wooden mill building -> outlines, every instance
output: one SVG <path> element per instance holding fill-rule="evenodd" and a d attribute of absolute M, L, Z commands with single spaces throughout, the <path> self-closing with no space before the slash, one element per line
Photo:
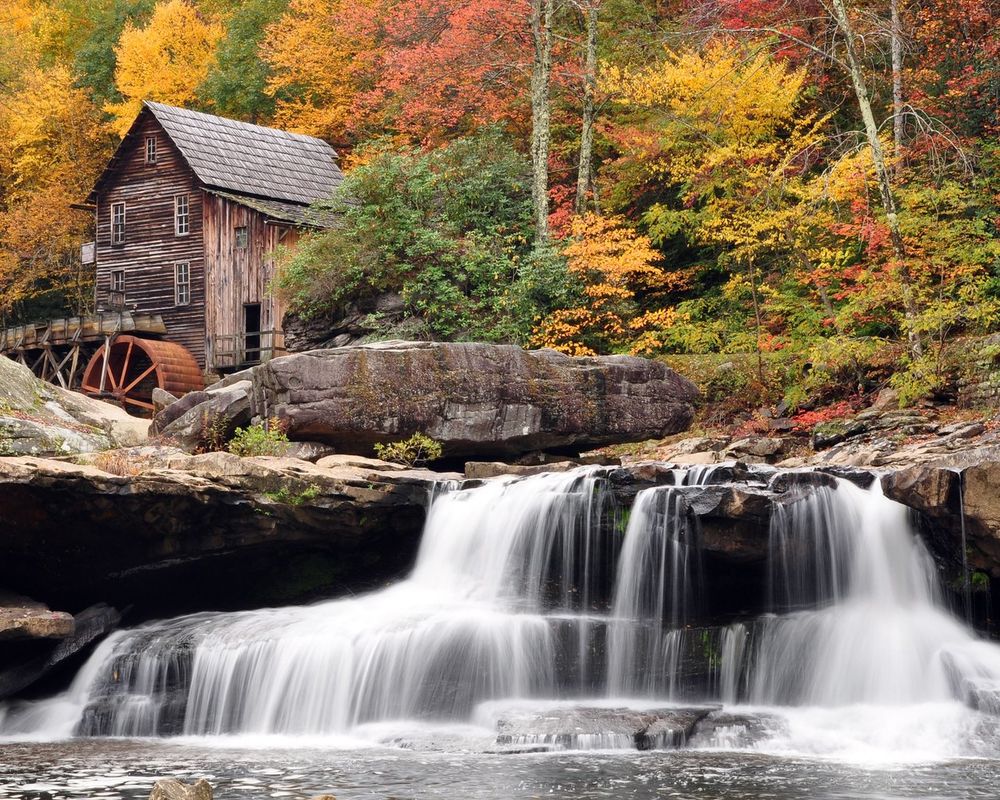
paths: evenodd
<path fill-rule="evenodd" d="M 270 292 L 277 248 L 293 248 L 304 230 L 330 226 L 333 215 L 310 208 L 314 202 L 330 199 L 343 179 L 333 148 L 319 139 L 147 101 L 87 198 L 96 220 L 95 242 L 83 248 L 85 262 L 96 264 L 96 317 L 54 321 L 8 330 L 0 337 L 0 349 L 35 368 L 40 375 L 73 386 L 80 355 L 66 352 L 57 345 L 97 339 L 102 351 L 92 355 L 81 378 L 87 392 L 118 397 L 129 393 L 146 407 L 153 384 L 176 391 L 194 389 L 202 375 L 227 372 L 283 352 L 282 303 Z"/>

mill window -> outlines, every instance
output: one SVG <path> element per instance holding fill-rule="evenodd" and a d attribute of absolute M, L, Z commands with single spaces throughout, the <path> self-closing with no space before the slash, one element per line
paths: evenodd
<path fill-rule="evenodd" d="M 125 270 L 115 270 L 110 273 L 110 292 L 124 293 L 125 289 Z"/>
<path fill-rule="evenodd" d="M 155 136 L 146 137 L 145 163 L 150 164 L 155 164 L 157 161 L 157 140 Z"/>
<path fill-rule="evenodd" d="M 124 202 L 116 202 L 111 204 L 111 238 L 112 244 L 122 244 L 125 240 L 125 230 L 126 208 Z"/>
<path fill-rule="evenodd" d="M 190 229 L 189 199 L 187 194 L 175 196 L 175 234 L 179 236 L 188 234 Z"/>
<path fill-rule="evenodd" d="M 239 226 L 235 228 L 235 247 L 238 249 L 246 249 L 248 246 L 248 228 L 245 226 Z"/>
<path fill-rule="evenodd" d="M 175 264 L 175 305 L 179 306 L 188 305 L 190 302 L 190 266 L 189 262 L 179 262 Z"/>

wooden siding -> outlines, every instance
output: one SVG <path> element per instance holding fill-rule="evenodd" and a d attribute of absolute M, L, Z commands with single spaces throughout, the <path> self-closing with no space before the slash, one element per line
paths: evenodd
<path fill-rule="evenodd" d="M 148 114 L 128 151 L 120 154 L 120 165 L 102 184 L 97 203 L 97 271 L 96 298 L 99 305 L 107 302 L 112 272 L 120 269 L 125 271 L 125 295 L 127 307 L 141 314 L 160 314 L 167 328 L 168 338 L 186 346 L 205 369 L 205 269 L 202 222 L 203 193 L 193 174 L 156 120 Z M 191 303 L 182 307 L 175 304 L 174 264 L 185 261 L 190 264 Z M 174 196 L 188 193 L 190 205 L 190 232 L 182 237 L 174 234 Z M 126 203 L 125 243 L 118 245 L 111 244 L 111 205 L 122 201 Z M 145 164 L 146 139 L 150 134 L 157 136 L 157 164 Z"/>
<path fill-rule="evenodd" d="M 233 340 L 244 335 L 244 305 L 257 303 L 261 304 L 261 331 L 279 331 L 285 310 L 280 301 L 271 294 L 270 284 L 274 276 L 274 252 L 278 245 L 292 246 L 299 238 L 298 230 L 290 226 L 266 222 L 267 218 L 260 213 L 228 199 L 205 192 L 203 200 L 205 259 L 205 325 L 209 335 L 206 363 L 210 369 L 215 366 L 226 367 L 231 364 L 217 362 L 215 343 L 219 338 Z M 247 247 L 236 247 L 236 229 L 245 226 L 247 230 Z M 276 344 L 282 344 L 280 336 Z"/>

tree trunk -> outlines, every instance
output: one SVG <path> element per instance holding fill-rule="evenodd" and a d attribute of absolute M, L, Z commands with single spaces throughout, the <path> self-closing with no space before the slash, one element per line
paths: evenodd
<path fill-rule="evenodd" d="M 581 139 L 575 207 L 576 214 L 582 214 L 586 209 L 588 195 L 592 181 L 592 161 L 595 115 L 596 117 L 595 99 L 597 83 L 597 54 L 598 32 L 599 0 L 589 0 L 581 7 L 586 23 L 586 34 L 584 64 L 584 90 L 582 116 Z"/>
<path fill-rule="evenodd" d="M 902 39 L 902 30 L 899 5 L 901 0 L 890 0 L 891 16 L 891 31 L 890 35 L 892 68 L 894 149 L 897 160 L 902 150 L 903 138 L 903 98 L 902 75 L 903 60 Z"/>
<path fill-rule="evenodd" d="M 544 245 L 549 240 L 548 219 L 549 214 L 548 191 L 548 166 L 550 142 L 550 96 L 552 57 L 552 27 L 554 12 L 554 0 L 531 0 L 531 25 L 534 44 L 534 55 L 531 85 L 532 129 L 532 143 L 531 148 L 533 172 L 532 193 L 535 216 L 535 246 Z"/>
<path fill-rule="evenodd" d="M 843 0 L 831 0 L 838 26 L 844 38 L 849 71 L 870 148 L 891 243 L 902 287 L 904 312 L 906 320 L 907 335 L 912 355 L 917 356 L 922 354 L 922 346 L 915 324 L 917 313 L 912 282 L 905 260 L 906 256 L 904 243 L 898 223 L 897 208 L 892 188 L 891 177 L 887 166 L 861 64 L 857 51 L 853 32 Z"/>

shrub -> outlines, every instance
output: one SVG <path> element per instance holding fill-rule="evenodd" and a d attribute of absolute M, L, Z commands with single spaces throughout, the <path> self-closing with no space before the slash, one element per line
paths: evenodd
<path fill-rule="evenodd" d="M 134 453 L 124 450 L 110 450 L 97 453 L 93 460 L 93 466 L 104 472 L 124 477 L 135 477 L 146 471 L 149 467 L 149 458 L 136 457 Z"/>
<path fill-rule="evenodd" d="M 226 449 L 226 442 L 231 420 L 224 414 L 206 412 L 202 415 L 198 446 L 195 451 L 199 453 L 218 452 Z"/>
<path fill-rule="evenodd" d="M 410 467 L 439 459 L 442 454 L 442 444 L 418 431 L 406 440 L 385 444 L 376 444 L 374 448 L 376 455 L 383 460 L 403 464 Z"/>
<path fill-rule="evenodd" d="M 242 457 L 265 456 L 278 456 L 283 454 L 289 441 L 284 429 L 284 424 L 276 418 L 271 418 L 263 423 L 251 425 L 246 428 L 237 428 L 234 435 L 228 444 L 227 451 Z"/>

